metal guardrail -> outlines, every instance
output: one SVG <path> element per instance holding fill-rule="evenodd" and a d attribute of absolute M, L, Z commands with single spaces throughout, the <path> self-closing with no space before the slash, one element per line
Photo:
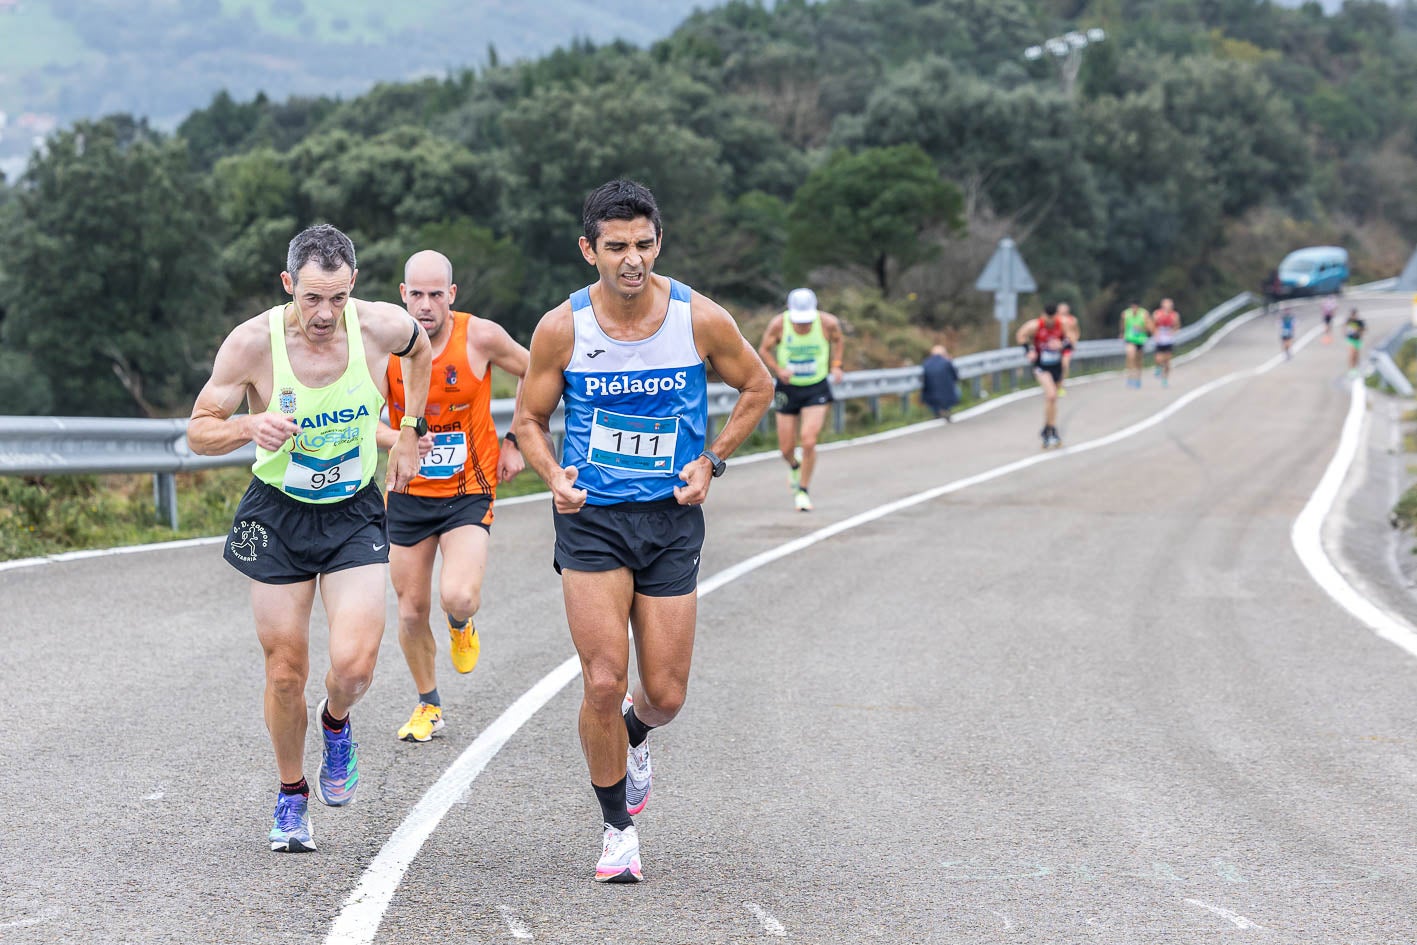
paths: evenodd
<path fill-rule="evenodd" d="M 1398 395 L 1405 397 L 1414 397 L 1414 387 L 1395 361 L 1395 355 L 1414 331 L 1414 325 L 1409 321 L 1391 334 L 1379 345 L 1374 349 L 1369 359 L 1375 371 L 1389 388 Z"/>
<path fill-rule="evenodd" d="M 186 442 L 186 419 L 128 419 L 0 416 L 0 475 L 26 476 L 76 474 L 146 473 L 154 474 L 154 501 L 159 515 L 175 529 L 178 522 L 175 473 L 252 464 L 256 455 L 252 444 L 220 457 L 193 454 Z M 881 397 L 898 396 L 905 401 L 921 387 L 922 369 L 918 366 L 850 372 L 832 388 L 835 399 L 834 426 L 839 433 L 845 427 L 845 401 L 866 399 L 873 414 L 879 417 Z M 1029 364 L 1021 346 L 963 355 L 953 361 L 960 380 L 972 382 L 975 397 L 985 396 L 984 380 L 993 377 L 989 392 L 1022 385 Z M 1244 307 L 1253 297 L 1243 292 L 1178 332 L 1177 346 L 1189 344 Z M 1082 340 L 1076 347 L 1074 361 L 1105 361 L 1125 356 L 1121 339 Z M 738 392 L 724 384 L 708 385 L 709 436 L 718 422 L 730 414 Z M 495 399 L 490 407 L 498 429 L 507 430 L 513 417 L 514 399 Z M 552 434 L 559 439 L 564 428 L 561 410 L 552 417 Z"/>

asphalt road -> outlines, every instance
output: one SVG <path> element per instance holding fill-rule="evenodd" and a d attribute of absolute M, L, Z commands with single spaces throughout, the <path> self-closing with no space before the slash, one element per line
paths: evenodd
<path fill-rule="evenodd" d="M 1060 455 L 859 525 L 738 577 L 703 599 L 690 700 L 680 719 L 652 736 L 656 791 L 640 823 L 646 883 L 608 888 L 591 883 L 600 825 L 574 732 L 580 685 L 574 680 L 513 735 L 428 839 L 395 889 L 375 942 L 695 943 L 764 941 L 934 943 L 1409 942 L 1416 938 L 1417 661 L 1349 618 L 1310 579 L 1290 546 L 1289 529 L 1329 461 L 1348 403 L 1341 344 L 1314 344 L 1266 373 L 1235 376 L 1147 429 L 1091 451 Z M 297 857 L 266 852 L 275 773 L 260 713 L 262 670 L 243 581 L 211 546 L 0 571 L 0 811 L 0 943 L 323 942 L 366 868 L 427 789 L 489 723 L 572 652 L 552 567 L 549 506 L 535 502 L 499 507 L 482 613 L 483 659 L 473 675 L 456 678 L 440 654 L 440 686 L 450 721 L 444 737 L 420 746 L 394 740 L 415 698 L 391 628 L 373 690 L 354 712 L 363 779 L 353 807 L 313 810 L 319 853 Z M 793 512 L 780 463 L 738 464 L 713 487 L 703 577 L 894 500 L 1037 455 L 1040 402 L 1031 397 L 967 421 L 823 455 L 810 516 Z M 1116 377 L 1074 386 L 1062 403 L 1060 429 L 1073 446 L 1143 421 L 1211 381 L 1258 366 L 1278 351 L 1275 324 L 1260 317 L 1176 372 L 1171 388 L 1126 389 Z M 1363 303 L 1376 338 L 1408 314 L 1408 304 L 1376 299 Z M 310 705 L 318 701 L 326 634 L 316 613 Z M 312 730 L 307 775 L 319 764 Z M 1363 507 L 1351 489 L 1342 509 Z"/>

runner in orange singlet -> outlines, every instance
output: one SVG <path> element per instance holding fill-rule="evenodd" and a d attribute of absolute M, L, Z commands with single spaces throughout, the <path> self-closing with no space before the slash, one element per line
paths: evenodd
<path fill-rule="evenodd" d="M 435 668 L 437 647 L 430 625 L 432 570 L 440 547 L 444 561 L 439 584 L 440 602 L 447 619 L 452 664 L 459 673 L 470 673 L 479 658 L 480 644 L 472 619 L 480 606 L 497 484 L 518 474 L 525 466 L 511 432 L 500 442 L 491 414 L 491 364 L 521 379 L 528 366 L 528 352 L 498 324 L 451 308 L 457 292 L 449 260 L 438 252 L 422 251 L 409 258 L 400 291 L 409 313 L 425 328 L 433 347 L 433 364 L 425 427 L 419 430 L 422 462 L 406 493 L 388 495 L 391 578 L 399 601 L 399 640 L 419 695 L 418 705 L 397 736 L 406 741 L 428 741 L 444 724 Z M 381 427 L 381 436 L 392 437 L 403 417 L 404 389 L 400 363 L 392 360 L 388 370 L 390 427 Z"/>

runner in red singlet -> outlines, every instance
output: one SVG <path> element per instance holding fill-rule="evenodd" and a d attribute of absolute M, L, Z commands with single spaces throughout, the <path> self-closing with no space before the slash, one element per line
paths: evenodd
<path fill-rule="evenodd" d="M 1044 426 L 1041 432 L 1044 449 L 1062 446 L 1056 425 L 1058 386 L 1062 376 L 1063 352 L 1069 338 L 1068 330 L 1059 314 L 1059 305 L 1051 303 L 1046 306 L 1042 315 L 1025 323 L 1018 331 L 1016 340 L 1024 346 L 1035 376 L 1044 393 Z"/>

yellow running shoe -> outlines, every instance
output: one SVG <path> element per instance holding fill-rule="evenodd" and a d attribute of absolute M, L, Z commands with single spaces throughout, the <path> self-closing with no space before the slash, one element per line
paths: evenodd
<path fill-rule="evenodd" d="M 444 725 L 441 707 L 424 703 L 419 703 L 408 722 L 398 730 L 399 740 L 423 742 L 429 741 Z"/>
<path fill-rule="evenodd" d="M 476 666 L 480 653 L 480 643 L 474 623 L 470 619 L 464 629 L 455 629 L 449 621 L 449 630 L 451 643 L 450 652 L 452 663 L 457 672 L 464 674 L 470 673 Z"/>

